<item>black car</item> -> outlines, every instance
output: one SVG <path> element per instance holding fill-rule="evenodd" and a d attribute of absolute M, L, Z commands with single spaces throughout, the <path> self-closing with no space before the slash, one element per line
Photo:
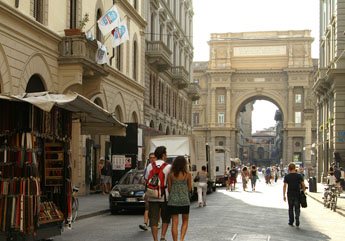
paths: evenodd
<path fill-rule="evenodd" d="M 120 180 L 112 189 L 109 196 L 109 201 L 111 213 L 114 214 L 122 210 L 136 209 L 140 209 L 145 210 L 145 199 L 144 201 L 145 186 L 142 184 L 144 171 L 142 170 L 137 170 L 133 169 L 126 173 Z"/>

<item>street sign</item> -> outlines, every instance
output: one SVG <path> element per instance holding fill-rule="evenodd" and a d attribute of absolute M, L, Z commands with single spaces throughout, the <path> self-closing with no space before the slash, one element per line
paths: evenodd
<path fill-rule="evenodd" d="M 123 155 L 113 155 L 112 158 L 112 170 L 125 170 L 126 157 Z"/>

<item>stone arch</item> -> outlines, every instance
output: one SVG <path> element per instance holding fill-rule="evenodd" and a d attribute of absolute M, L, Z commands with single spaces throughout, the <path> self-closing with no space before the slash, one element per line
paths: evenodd
<path fill-rule="evenodd" d="M 4 50 L 1 44 L 0 47 L 0 93 L 12 93 L 13 91 L 12 87 L 13 85 L 12 80 L 12 76 L 10 70 L 9 64 Z"/>
<path fill-rule="evenodd" d="M 106 98 L 104 89 L 103 88 L 103 93 L 93 95 L 93 96 L 89 99 L 93 102 L 98 105 L 107 110 L 109 110 L 108 107 L 108 105 L 107 98 Z"/>
<path fill-rule="evenodd" d="M 160 122 L 158 130 L 161 132 L 163 131 L 163 127 L 161 123 Z"/>
<path fill-rule="evenodd" d="M 170 133 L 170 131 L 169 126 L 167 126 L 166 131 L 166 133 L 164 134 L 169 135 Z"/>
<path fill-rule="evenodd" d="M 129 112 L 128 112 L 130 116 L 128 116 L 129 121 L 132 117 L 132 114 L 135 112 L 137 116 L 137 120 L 138 122 L 136 123 L 142 123 L 141 119 L 140 110 L 139 104 L 137 100 L 134 100 L 132 103 L 132 104 L 129 109 Z"/>
<path fill-rule="evenodd" d="M 137 112 L 133 111 L 131 115 L 131 118 L 129 118 L 130 122 L 133 123 L 139 123 L 138 115 Z"/>
<path fill-rule="evenodd" d="M 154 127 L 155 125 L 153 120 L 151 120 L 150 123 L 150 128 L 154 129 Z"/>
<path fill-rule="evenodd" d="M 114 114 L 115 118 L 121 122 L 124 122 L 124 117 L 122 109 L 120 105 L 117 105 L 115 109 Z"/>
<path fill-rule="evenodd" d="M 27 84 L 28 84 L 29 80 L 33 75 L 38 74 L 41 78 L 46 90 L 54 90 L 53 87 L 53 81 L 51 72 L 48 63 L 44 57 L 41 53 L 35 53 L 29 57 L 24 66 L 20 80 L 20 84 L 19 87 L 18 94 L 21 93 L 25 92 Z"/>
<path fill-rule="evenodd" d="M 39 74 L 35 74 L 31 76 L 26 87 L 25 92 L 28 93 L 38 92 L 42 92 L 47 90 L 45 86 L 41 76 Z"/>
<path fill-rule="evenodd" d="M 281 110 L 283 118 L 284 124 L 288 121 L 285 117 L 287 116 L 287 108 L 284 103 L 283 97 L 277 93 L 273 91 L 261 91 L 259 94 L 256 90 L 252 90 L 246 92 L 242 94 L 237 98 L 232 99 L 234 106 L 233 110 L 235 110 L 232 115 L 231 118 L 230 122 L 232 123 L 236 123 L 236 120 L 239 113 L 244 106 L 248 103 L 255 100 L 265 100 L 269 101 L 273 103 Z"/>
<path fill-rule="evenodd" d="M 119 91 L 115 98 L 113 102 L 113 105 L 111 106 L 116 107 L 113 110 L 114 112 L 117 106 L 120 106 L 122 111 L 123 117 L 122 115 L 123 119 L 122 121 L 125 122 L 127 122 L 127 117 L 128 117 L 126 113 L 127 113 L 126 107 L 125 105 L 125 101 L 122 93 L 120 92 Z M 112 112 L 111 110 L 110 112 Z"/>

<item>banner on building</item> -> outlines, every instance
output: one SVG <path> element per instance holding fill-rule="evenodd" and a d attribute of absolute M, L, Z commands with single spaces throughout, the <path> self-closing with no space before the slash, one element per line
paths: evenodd
<path fill-rule="evenodd" d="M 107 65 L 109 61 L 108 59 L 106 47 L 100 42 L 98 41 L 97 40 L 98 48 L 96 52 L 96 60 L 97 64 L 106 64 L 107 62 Z"/>
<path fill-rule="evenodd" d="M 112 155 L 112 170 L 125 170 L 126 161 L 126 157 L 123 155 Z"/>
<path fill-rule="evenodd" d="M 104 36 L 111 32 L 112 30 L 120 24 L 120 18 L 119 13 L 114 4 L 113 7 L 110 9 L 97 21 L 99 29 L 100 29 L 103 35 Z"/>
<path fill-rule="evenodd" d="M 128 40 L 129 40 L 129 35 L 127 26 L 125 20 L 118 25 L 120 26 L 115 27 L 112 31 L 112 36 L 113 34 L 112 41 L 112 47 L 114 48 L 118 46 L 124 42 Z"/>
<path fill-rule="evenodd" d="M 88 30 L 85 34 L 87 39 L 91 41 L 95 40 L 94 39 L 93 35 L 91 30 Z"/>

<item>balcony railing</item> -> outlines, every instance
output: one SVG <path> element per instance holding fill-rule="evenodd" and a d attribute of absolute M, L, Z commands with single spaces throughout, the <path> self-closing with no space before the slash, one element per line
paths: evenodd
<path fill-rule="evenodd" d="M 201 90 L 199 84 L 197 83 L 190 83 L 188 87 L 188 93 L 192 100 L 193 101 L 198 100 L 200 98 L 200 94 Z"/>
<path fill-rule="evenodd" d="M 108 71 L 106 69 L 105 65 L 101 65 L 97 64 L 96 59 L 96 52 L 98 48 L 96 41 L 88 41 L 84 35 L 75 35 L 73 36 L 65 36 L 59 45 L 59 53 L 60 55 L 59 60 L 59 64 L 82 64 L 84 73 L 89 73 L 91 72 L 97 75 L 108 75 Z"/>
<path fill-rule="evenodd" d="M 166 46 L 164 42 L 160 41 L 147 41 L 146 54 L 148 56 L 148 60 L 150 64 L 154 66 L 160 72 L 162 72 L 169 69 L 172 65 L 171 57 L 172 53 L 168 47 Z"/>
<path fill-rule="evenodd" d="M 189 83 L 189 75 L 186 69 L 182 66 L 176 66 L 171 68 L 171 71 L 173 82 L 179 89 L 182 89 L 187 87 Z"/>

